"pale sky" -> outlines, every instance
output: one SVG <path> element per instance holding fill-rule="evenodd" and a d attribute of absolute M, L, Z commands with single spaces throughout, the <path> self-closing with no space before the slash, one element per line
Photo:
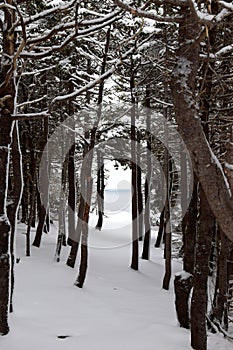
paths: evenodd
<path fill-rule="evenodd" d="M 107 181 L 106 180 L 106 185 L 105 189 L 131 189 L 131 171 L 130 169 L 124 170 L 123 169 L 120 165 L 117 171 L 114 167 L 115 162 L 111 161 L 107 161 L 105 164 L 106 170 L 107 168 L 110 172 L 110 175 Z"/>

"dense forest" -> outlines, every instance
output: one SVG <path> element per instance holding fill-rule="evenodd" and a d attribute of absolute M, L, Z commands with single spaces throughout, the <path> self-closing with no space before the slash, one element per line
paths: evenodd
<path fill-rule="evenodd" d="M 15 245 L 18 222 L 25 224 L 25 256 L 31 256 L 31 245 L 38 248 L 54 220 L 58 222 L 55 260 L 59 262 L 62 248 L 68 244 L 70 251 L 66 263 L 70 268 L 78 267 L 78 275 L 74 285 L 82 289 L 88 272 L 88 239 L 90 214 L 94 209 L 98 215 L 96 230 L 101 230 L 105 219 L 104 208 L 104 187 L 109 175 L 105 168 L 106 160 L 131 171 L 132 211 L 131 269 L 138 271 L 140 259 L 149 260 L 152 248 L 164 247 L 164 275 L 162 288 L 166 290 L 174 283 L 176 313 L 180 326 L 191 330 L 191 345 L 193 349 L 207 350 L 207 332 L 220 333 L 232 340 L 233 242 L 233 102 L 233 5 L 231 1 L 159 0 L 120 1 L 116 0 L 95 1 L 41 0 L 1 0 L 0 5 L 0 48 L 1 52 L 0 95 L 0 298 L 0 335 L 9 334 L 9 312 L 13 312 L 14 274 L 16 260 Z M 172 258 L 182 259 L 182 270 L 172 282 Z M 158 225 L 158 233 L 155 244 L 151 246 L 152 227 Z M 35 235 L 30 234 L 33 227 L 36 231 Z M 143 250 L 138 249 L 141 241 Z"/>

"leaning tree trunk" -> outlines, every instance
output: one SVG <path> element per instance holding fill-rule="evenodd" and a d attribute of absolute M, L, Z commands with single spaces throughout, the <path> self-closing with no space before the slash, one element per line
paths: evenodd
<path fill-rule="evenodd" d="M 221 166 L 215 156 L 205 136 L 198 114 L 195 96 L 196 77 L 198 76 L 199 60 L 199 52 L 200 44 L 197 42 L 193 43 L 193 40 L 198 37 L 201 30 L 200 24 L 195 12 L 187 6 L 182 8 L 179 13 L 184 17 L 179 28 L 179 42 L 180 46 L 176 53 L 177 58 L 177 62 L 172 74 L 171 87 L 175 110 L 175 117 L 178 125 L 178 129 L 183 139 L 190 154 L 193 166 L 198 179 L 201 184 L 217 222 L 225 234 L 233 241 L 233 199 L 230 192 Z"/>

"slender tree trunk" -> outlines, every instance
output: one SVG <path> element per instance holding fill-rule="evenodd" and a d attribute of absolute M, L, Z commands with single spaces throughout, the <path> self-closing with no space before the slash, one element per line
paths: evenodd
<path fill-rule="evenodd" d="M 155 247 L 158 248 L 160 247 L 163 239 L 164 234 L 164 230 L 165 224 L 164 225 L 165 211 L 165 207 L 164 207 L 160 215 L 159 226 L 159 228 L 157 238 L 155 243 Z"/>
<path fill-rule="evenodd" d="M 31 157 L 31 161 L 32 183 L 31 187 L 30 204 L 30 209 L 27 226 L 26 239 L 26 256 L 30 256 L 31 244 L 31 235 L 30 233 L 32 225 L 33 227 L 33 223 L 35 212 L 35 208 L 36 200 L 35 202 L 37 188 L 36 187 L 36 160 L 35 156 L 33 157 Z"/>
<path fill-rule="evenodd" d="M 88 227 L 89 217 L 91 198 L 93 181 L 91 177 L 87 177 L 86 180 L 86 198 L 84 212 L 82 226 L 81 250 L 81 261 L 79 269 L 79 273 L 76 281 L 75 284 L 77 287 L 82 288 L 86 277 L 86 273 L 88 265 Z"/>
<path fill-rule="evenodd" d="M 141 131 L 137 130 L 137 176 L 137 197 L 138 217 L 138 233 L 139 241 L 142 241 L 143 239 L 143 204 L 142 185 L 142 179 L 141 160 L 141 153 L 140 136 L 140 132 Z"/>
<path fill-rule="evenodd" d="M 169 189 L 170 185 L 169 166 L 169 156 L 167 148 L 165 150 L 165 161 L 164 159 L 165 165 L 165 173 L 167 186 L 167 190 L 165 206 L 165 245 L 164 249 L 165 265 L 165 273 L 163 281 L 163 289 L 168 290 L 169 288 L 170 281 L 171 275 L 171 253 L 172 255 L 171 248 L 171 232 L 170 211 L 170 198 Z"/>
<path fill-rule="evenodd" d="M 97 169 L 98 167 L 97 174 L 97 195 L 98 215 L 98 221 L 96 225 L 96 229 L 101 230 L 102 228 L 103 223 L 104 207 L 104 170 L 103 155 L 99 152 L 101 151 L 97 151 Z"/>
<path fill-rule="evenodd" d="M 132 172 L 131 170 L 132 198 L 132 253 L 131 268 L 135 270 L 138 270 L 138 261 L 139 257 L 138 248 L 138 219 L 137 196 L 137 175 L 136 152 L 136 138 L 135 115 L 135 103 L 132 107 L 131 116 L 131 164 Z"/>
<path fill-rule="evenodd" d="M 1 171 L 0 182 L 0 335 L 6 335 L 9 331 L 8 319 L 9 301 L 10 267 L 10 251 L 9 249 L 10 225 L 6 210 L 7 200 L 8 175 L 9 165 L 9 160 L 11 140 L 12 124 L 12 116 L 15 111 L 15 104 L 14 102 L 16 93 L 15 89 L 14 66 L 13 59 L 15 52 L 15 33 L 13 27 L 15 20 L 15 10 L 13 2 L 14 1 L 8 0 L 4 2 L 11 7 L 3 7 L 2 12 L 2 54 L 1 61 L 0 84 L 0 116 L 1 120 L 0 127 L 0 167 Z"/>
<path fill-rule="evenodd" d="M 132 250 L 131 269 L 138 270 L 139 259 L 138 244 L 139 237 L 138 236 L 138 207 L 137 196 L 138 198 L 137 191 L 138 191 L 137 186 L 137 166 L 136 143 L 136 109 L 135 86 L 135 70 L 134 65 L 133 58 L 131 58 L 131 73 L 130 82 L 131 100 L 132 104 L 131 113 L 131 129 L 130 133 L 131 141 L 131 175 L 132 197 Z"/>
<path fill-rule="evenodd" d="M 41 159 L 41 163 L 40 167 L 41 171 L 40 176 L 39 190 L 41 199 L 40 198 L 41 203 L 38 220 L 39 219 L 35 237 L 32 245 L 39 248 L 41 243 L 42 234 L 45 226 L 46 216 L 47 216 L 48 202 L 48 191 L 49 181 L 48 170 L 49 172 L 48 165 L 48 155 L 46 149 L 47 149 L 48 133 L 48 118 L 44 118 L 44 144 L 45 146 L 44 153 Z"/>
<path fill-rule="evenodd" d="M 145 231 L 143 247 L 142 258 L 143 259 L 149 260 L 150 254 L 150 247 L 151 233 L 150 210 L 150 203 L 151 177 L 152 173 L 151 150 L 151 122 L 150 99 L 150 91 L 147 87 L 146 96 L 146 103 L 147 111 L 146 122 L 147 144 L 147 150 L 146 159 L 147 171 L 145 183 L 145 210 L 144 219 Z"/>
<path fill-rule="evenodd" d="M 82 228 L 82 223 L 84 212 L 84 200 L 82 196 L 81 196 L 79 205 L 78 216 L 78 221 L 74 236 L 69 236 L 69 240 L 71 243 L 71 248 L 69 256 L 66 263 L 69 267 L 74 268 L 77 256 L 80 240 Z M 84 190 L 84 186 L 81 181 L 81 186 L 83 192 Z M 82 176 L 81 174 L 81 178 L 82 180 Z"/>
<path fill-rule="evenodd" d="M 15 240 L 15 236 L 17 216 L 19 205 L 22 193 L 22 160 L 19 142 L 18 127 L 16 123 L 13 131 L 12 148 L 12 166 L 11 183 L 11 190 L 8 195 L 8 202 L 10 203 L 7 207 L 7 212 L 11 227 L 10 245 L 11 259 L 11 279 L 10 302 L 10 312 L 13 312 L 13 302 L 14 280 L 14 274 L 15 254 L 14 250 Z"/>
<path fill-rule="evenodd" d="M 69 158 L 66 157 L 66 158 L 63 164 L 62 175 L 61 182 L 60 199 L 59 204 L 58 225 L 58 230 L 57 243 L 55 255 L 55 260 L 60 263 L 60 257 L 62 245 L 65 240 L 66 233 L 65 222 L 65 216 L 66 200 L 65 196 L 66 186 L 66 177 L 68 165 Z"/>

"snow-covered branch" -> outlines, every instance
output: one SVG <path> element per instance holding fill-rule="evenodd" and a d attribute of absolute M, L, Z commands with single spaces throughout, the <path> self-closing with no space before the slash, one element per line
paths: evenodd
<path fill-rule="evenodd" d="M 221 0 L 217 2 L 227 9 L 233 11 L 233 3 L 231 2 L 221 1 Z"/>
<path fill-rule="evenodd" d="M 71 100 L 83 93 L 89 90 L 99 84 L 103 82 L 102 81 L 110 77 L 122 63 L 123 59 L 124 59 L 134 52 L 134 48 L 129 49 L 126 53 L 122 55 L 120 59 L 116 60 L 114 65 L 112 65 L 112 67 L 103 74 L 98 77 L 83 87 L 77 90 L 76 90 L 69 94 L 61 96 L 59 96 L 53 99 L 52 103 L 64 101 L 69 100 Z"/>
<path fill-rule="evenodd" d="M 34 120 L 39 119 L 43 119 L 50 116 L 51 115 L 47 112 L 49 111 L 43 111 L 45 112 L 32 113 L 22 114 L 18 114 L 12 115 L 12 119 L 15 120 L 20 120 L 20 121 L 24 120 L 28 120 L 32 119 Z"/>
<path fill-rule="evenodd" d="M 218 14 L 214 15 L 209 13 L 207 9 L 206 12 L 204 12 L 199 10 L 197 2 L 194 0 L 189 0 L 190 6 L 195 13 L 197 18 L 198 19 L 200 23 L 212 26 L 216 23 L 217 23 L 221 22 L 224 18 L 228 16 L 231 12 L 224 8 Z"/>
<path fill-rule="evenodd" d="M 167 23 L 179 23 L 182 21 L 182 17 L 178 16 L 163 16 L 157 15 L 155 11 L 151 10 L 146 11 L 139 9 L 135 7 L 135 8 L 119 0 L 113 0 L 115 4 L 124 10 L 131 13 L 132 15 L 144 18 L 146 18 L 154 20 L 158 22 Z"/>
<path fill-rule="evenodd" d="M 35 15 L 24 19 L 25 26 L 26 25 L 27 25 L 37 21 L 53 14 L 57 12 L 63 11 L 73 7 L 77 1 L 78 0 L 73 0 L 66 4 L 60 4 L 54 7 L 41 12 Z"/>
<path fill-rule="evenodd" d="M 77 31 L 76 30 L 65 38 L 61 44 L 48 47 L 33 46 L 33 52 L 27 51 L 23 51 L 21 55 L 22 58 L 26 58 L 35 59 L 43 58 L 55 52 L 60 51 L 76 38 L 81 38 L 94 32 L 96 32 L 105 27 L 110 25 L 119 18 L 118 15 L 122 12 L 118 10 L 114 12 L 114 17 L 113 14 L 105 16 L 104 19 L 102 17 L 98 22 L 99 24 L 94 25 L 89 28 Z M 36 39 L 37 42 L 43 42 L 47 39 L 49 38 L 51 33 L 50 33 L 45 36 L 42 36 Z M 34 41 L 28 41 L 29 44 Z M 65 29 L 65 26 L 62 28 Z M 82 24 L 83 26 L 83 21 Z"/>
<path fill-rule="evenodd" d="M 34 104 L 40 102 L 48 97 L 45 95 L 37 99 L 30 101 L 26 101 L 22 103 L 17 105 L 17 108 L 19 108 L 23 107 L 27 105 Z"/>

